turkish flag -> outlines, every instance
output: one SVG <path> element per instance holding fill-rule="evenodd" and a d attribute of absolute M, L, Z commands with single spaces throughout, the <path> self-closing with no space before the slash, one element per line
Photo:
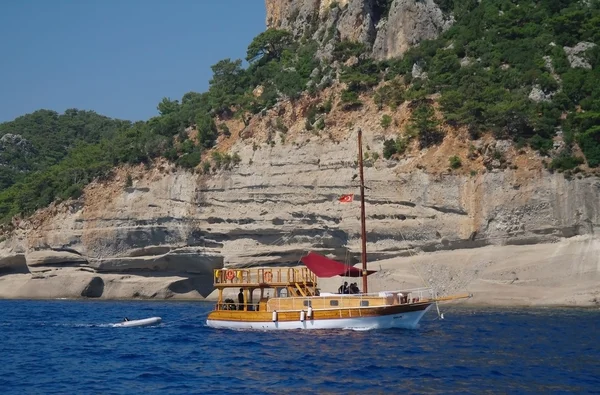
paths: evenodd
<path fill-rule="evenodd" d="M 344 194 L 346 195 L 342 195 L 338 200 L 342 203 L 348 203 L 353 201 L 354 194 Z"/>

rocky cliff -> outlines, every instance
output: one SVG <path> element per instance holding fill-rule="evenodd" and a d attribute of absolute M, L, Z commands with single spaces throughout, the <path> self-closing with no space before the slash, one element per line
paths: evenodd
<path fill-rule="evenodd" d="M 453 20 L 451 15 L 444 14 L 434 1 L 396 0 L 391 1 L 371 0 L 306 0 L 294 1 L 266 0 L 267 20 L 267 27 L 291 31 L 297 38 L 308 35 L 322 44 L 321 56 L 329 56 L 335 42 L 345 40 L 362 42 L 369 48 L 373 57 L 377 59 L 386 59 L 400 56 L 410 48 L 423 40 L 436 38 L 439 34 L 451 26 Z"/>
<path fill-rule="evenodd" d="M 247 128 L 237 121 L 228 121 L 233 136 L 219 143 L 220 149 L 238 153 L 242 162 L 229 169 L 216 169 L 209 175 L 178 170 L 166 163 L 156 163 L 151 170 L 141 167 L 119 169 L 111 180 L 90 184 L 81 200 L 55 205 L 18 224 L 17 230 L 0 244 L 0 297 L 18 296 L 175 297 L 202 297 L 210 294 L 213 268 L 292 264 L 311 249 L 354 263 L 359 256 L 359 206 L 357 202 L 342 204 L 337 199 L 341 194 L 358 193 L 356 127 L 364 130 L 367 226 L 369 259 L 374 260 L 413 255 L 434 251 L 477 248 L 489 245 L 516 245 L 554 242 L 579 235 L 595 235 L 600 228 L 600 181 L 596 176 L 567 179 L 561 174 L 552 174 L 543 169 L 539 155 L 530 150 L 518 152 L 508 143 L 482 138 L 475 149 L 461 131 L 448 131 L 442 144 L 425 151 L 413 150 L 404 160 L 385 160 L 380 157 L 384 140 L 393 133 L 380 125 L 377 105 L 366 99 L 362 110 L 349 113 L 335 109 L 328 115 L 325 129 L 319 133 L 305 131 L 303 114 L 312 98 L 296 104 L 284 103 L 252 119 Z M 489 166 L 485 155 L 501 152 L 507 166 Z M 394 112 L 388 112 L 398 125 L 406 121 L 405 104 Z M 464 164 L 459 170 L 448 169 L 448 156 L 460 155 Z M 288 126 L 286 132 L 278 131 L 273 120 L 278 118 Z M 600 271 L 591 263 L 588 275 L 597 279 Z M 35 284 L 52 284 L 50 295 Z M 20 277 L 18 287 L 3 280 Z M 128 187 L 127 174 L 134 180 Z"/>

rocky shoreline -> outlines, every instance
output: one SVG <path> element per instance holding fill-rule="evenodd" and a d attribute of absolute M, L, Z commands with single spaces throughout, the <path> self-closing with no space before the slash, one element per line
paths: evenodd
<path fill-rule="evenodd" d="M 473 293 L 473 298 L 456 303 L 461 305 L 480 306 L 546 306 L 575 307 L 600 306 L 600 238 L 589 236 L 577 236 L 554 243 L 519 246 L 496 246 L 421 254 L 409 257 L 401 257 L 370 262 L 369 267 L 379 271 L 370 277 L 370 292 L 388 289 L 403 289 L 428 285 L 434 286 L 440 294 L 445 295 L 466 292 Z M 191 276 L 174 275 L 167 273 L 155 273 L 145 276 L 141 273 L 121 274 L 95 272 L 84 267 L 70 266 L 29 273 L 6 273 L 0 277 L 0 299 L 21 299 L 90 298 L 106 300 L 128 299 L 185 300 L 215 300 L 216 294 L 212 287 L 212 274 L 206 273 Z M 320 279 L 320 286 L 323 291 L 334 292 L 342 278 Z"/>

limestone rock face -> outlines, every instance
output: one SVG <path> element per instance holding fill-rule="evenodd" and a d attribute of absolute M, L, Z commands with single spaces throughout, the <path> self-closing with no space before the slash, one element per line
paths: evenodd
<path fill-rule="evenodd" d="M 267 27 L 272 28 L 288 30 L 294 33 L 296 37 L 301 36 L 306 29 L 310 27 L 311 23 L 316 23 L 319 13 L 321 0 L 281 1 L 275 0 L 273 1 L 266 1 L 267 20 L 266 21 Z"/>
<path fill-rule="evenodd" d="M 61 265 L 75 265 L 87 263 L 87 260 L 83 257 L 77 254 L 71 252 L 65 251 L 43 250 L 38 251 L 33 251 L 27 254 L 26 258 L 28 267 L 50 266 Z"/>
<path fill-rule="evenodd" d="M 0 296 L 122 298 L 126 297 L 171 298 L 205 297 L 212 291 L 213 269 L 224 267 L 248 267 L 260 265 L 294 265 L 308 251 L 313 250 L 355 264 L 360 256 L 359 193 L 356 158 L 356 135 L 354 131 L 340 140 L 308 133 L 289 136 L 285 144 L 253 144 L 240 140 L 231 148 L 241 156 L 240 166 L 211 175 L 200 175 L 166 166 L 136 173 L 133 187 L 123 187 L 125 173 L 119 173 L 114 180 L 89 185 L 81 202 L 52 207 L 34 217 L 0 245 L 0 268 L 20 268 L 22 285 L 3 284 Z M 417 169 L 406 171 L 404 166 L 417 157 L 399 161 L 381 159 L 365 162 L 368 256 L 370 261 L 435 251 L 481 247 L 488 245 L 514 245 L 553 242 L 567 237 L 597 233 L 600 228 L 600 182 L 597 177 L 566 179 L 562 174 L 551 174 L 543 170 L 494 170 L 475 175 L 443 173 L 433 174 Z M 373 152 L 381 152 L 385 138 L 381 131 L 365 131 L 363 146 Z M 354 203 L 339 204 L 338 197 L 350 193 L 356 194 Z"/>
<path fill-rule="evenodd" d="M 451 15 L 444 15 L 433 0 L 420 1 L 410 0 L 393 0 L 388 8 L 373 0 L 299 0 L 295 1 L 277 0 L 266 0 L 267 20 L 267 27 L 288 30 L 298 38 L 308 33 L 323 46 L 319 54 L 324 57 L 330 55 L 334 43 L 343 40 L 357 41 L 363 43 L 372 50 L 371 55 L 377 59 L 386 59 L 400 56 L 410 48 L 423 40 L 436 38 L 439 34 L 451 26 L 453 20 Z"/>
<path fill-rule="evenodd" d="M 123 257 L 117 256 L 91 260 L 90 266 L 100 272 L 132 272 L 139 271 L 185 273 L 193 275 L 202 274 L 211 274 L 212 270 L 222 267 L 222 259 L 217 255 L 211 256 L 203 251 L 199 248 L 179 248 L 164 254 L 156 255 L 133 256 Z"/>
<path fill-rule="evenodd" d="M 243 266 L 257 264 L 294 264 L 308 250 L 319 250 L 345 259 L 349 250 L 352 256 L 360 250 L 357 167 L 355 162 L 356 136 L 354 131 L 347 139 L 335 142 L 323 137 L 298 137 L 296 141 L 273 147 L 265 143 L 257 149 L 240 141 L 234 148 L 242 159 L 241 165 L 231 170 L 223 170 L 210 177 L 179 170 L 167 170 L 138 179 L 134 188 L 116 189 L 111 197 L 102 197 L 110 186 L 98 184 L 91 186 L 84 204 L 73 211 L 57 213 L 38 224 L 31 224 L 26 236 L 16 240 L 27 250 L 37 250 L 26 255 L 30 267 L 59 265 L 66 262 L 85 262 L 84 266 L 99 273 L 168 273 L 187 276 L 212 275 L 212 270 L 224 266 Z M 493 171 L 473 177 L 457 174 L 430 174 L 419 170 L 403 173 L 397 161 L 380 159 L 364 168 L 367 185 L 366 205 L 369 257 L 375 259 L 406 255 L 411 251 L 432 251 L 496 244 L 522 244 L 553 241 L 560 238 L 596 232 L 600 223 L 600 183 L 596 177 L 567 180 L 563 175 L 533 172 L 524 176 L 513 170 Z M 366 134 L 364 145 L 381 152 L 384 138 L 376 134 Z M 354 203 L 340 204 L 336 198 L 349 192 L 357 195 Z M 70 248 L 77 254 L 49 252 Z"/>
<path fill-rule="evenodd" d="M 376 21 L 372 6 L 370 1 L 349 0 L 348 4 L 344 7 L 338 20 L 337 27 L 340 40 L 356 41 L 365 43 L 370 46 L 374 39 L 376 34 L 375 25 Z"/>
<path fill-rule="evenodd" d="M 591 69 L 592 67 L 589 61 L 585 56 L 586 51 L 596 46 L 596 44 L 591 42 L 579 42 L 576 46 L 572 47 L 562 47 L 567 55 L 568 60 L 572 68 L 578 68 Z"/>
<path fill-rule="evenodd" d="M 18 280 L 20 286 L 10 291 L 10 284 L 4 286 L 6 294 L 0 293 L 0 297 L 79 297 L 133 298 L 203 297 L 207 295 L 212 284 L 213 269 L 223 267 L 222 244 L 206 238 L 204 232 L 194 224 L 197 199 L 197 180 L 188 173 L 175 173 L 148 180 L 153 187 L 161 185 L 160 190 L 150 190 L 147 186 L 125 188 L 121 185 L 115 190 L 108 185 L 93 184 L 87 188 L 89 192 L 84 203 L 64 204 L 48 208 L 28 222 L 23 222 L 13 235 L 0 244 L 0 274 L 31 273 L 29 278 Z"/>
<path fill-rule="evenodd" d="M 450 17 L 444 15 L 440 9 L 433 0 L 420 1 L 410 0 L 397 0 L 392 3 L 388 18 L 381 23 L 377 30 L 377 36 L 373 46 L 373 56 L 378 59 L 386 59 L 400 56 L 413 46 L 424 40 L 437 38 L 441 33 L 450 27 L 453 21 Z"/>

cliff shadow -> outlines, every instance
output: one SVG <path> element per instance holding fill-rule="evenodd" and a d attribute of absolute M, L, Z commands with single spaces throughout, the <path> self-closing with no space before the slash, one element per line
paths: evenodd
<path fill-rule="evenodd" d="M 16 255 L 7 257 L 0 259 L 0 276 L 4 275 L 15 274 L 30 274 L 31 272 L 26 262 L 25 256 L 22 254 L 18 254 Z"/>
<path fill-rule="evenodd" d="M 95 276 L 97 277 L 93 277 L 86 287 L 82 290 L 81 295 L 82 297 L 93 298 L 97 298 L 101 297 L 104 291 L 105 284 L 101 277 Z"/>
<path fill-rule="evenodd" d="M 170 291 L 176 294 L 185 294 L 196 291 L 200 295 L 205 298 L 212 293 L 214 289 L 213 282 L 213 275 L 203 275 L 201 276 L 195 276 L 182 280 L 171 283 L 168 287 Z"/>

